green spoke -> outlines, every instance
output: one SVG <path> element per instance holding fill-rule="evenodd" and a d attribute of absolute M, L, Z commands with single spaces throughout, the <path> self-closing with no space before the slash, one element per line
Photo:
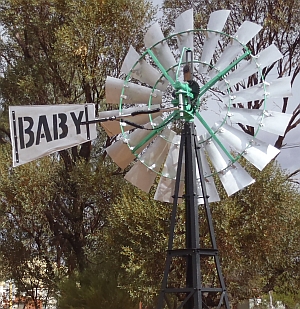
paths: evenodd
<path fill-rule="evenodd" d="M 215 141 L 220 147 L 222 150 L 230 160 L 231 162 L 235 162 L 236 161 L 235 159 L 221 142 L 218 138 L 215 133 L 205 121 L 201 115 L 197 111 L 196 116 L 201 123 L 207 131 Z"/>
<path fill-rule="evenodd" d="M 199 99 L 213 86 L 214 85 L 225 75 L 234 67 L 245 58 L 249 55 L 250 55 L 250 51 L 248 49 L 245 53 L 233 62 L 226 68 L 220 72 L 213 78 L 202 87 L 201 88 L 199 95 Z M 197 108 L 198 106 L 199 108 L 200 100 L 198 100 Z"/>
<path fill-rule="evenodd" d="M 171 83 L 174 88 L 175 84 L 175 83 L 171 76 L 169 75 L 167 71 L 163 66 L 155 55 L 150 48 L 149 50 L 148 48 L 147 52 L 151 57 L 156 64 L 159 68 L 166 79 Z"/>
<path fill-rule="evenodd" d="M 144 145 L 156 135 L 162 131 L 165 127 L 171 120 L 171 119 L 175 118 L 175 117 L 178 113 L 178 111 L 175 111 L 167 117 L 160 125 L 159 123 L 159 128 L 155 129 L 150 133 L 141 141 L 131 150 L 132 152 L 133 153 L 134 153 L 140 148 Z"/>

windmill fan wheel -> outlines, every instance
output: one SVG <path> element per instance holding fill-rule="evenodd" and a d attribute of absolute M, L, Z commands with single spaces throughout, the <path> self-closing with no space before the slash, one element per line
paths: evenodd
<path fill-rule="evenodd" d="M 254 56 L 246 45 L 257 35 L 262 26 L 245 20 L 233 36 L 222 32 L 230 11 L 222 10 L 211 13 L 206 29 L 194 29 L 193 9 L 181 13 L 175 21 L 174 33 L 165 38 L 158 23 L 151 25 L 144 38 L 145 50 L 141 55 L 131 46 L 120 70 L 126 75 L 125 79 L 106 77 L 106 103 L 119 104 L 119 109 L 101 112 L 100 117 L 120 116 L 118 120 L 101 123 L 109 136 L 117 135 L 117 141 L 107 148 L 107 152 L 118 166 L 123 169 L 132 166 L 125 176 L 129 182 L 148 193 L 158 176 L 158 182 L 154 199 L 172 203 L 177 167 L 179 147 L 181 137 L 179 132 L 183 122 L 194 122 L 196 127 L 207 190 L 210 202 L 219 201 L 219 196 L 214 183 L 214 175 L 218 176 L 228 195 L 232 194 L 251 184 L 255 181 L 238 162 L 242 156 L 261 171 L 280 151 L 257 138 L 257 134 L 261 131 L 279 135 L 283 135 L 291 116 L 267 109 L 274 99 L 291 96 L 291 77 L 285 77 L 267 83 L 262 73 L 263 69 L 283 57 L 274 44 Z M 257 81 L 247 88 L 248 79 L 252 76 Z"/>

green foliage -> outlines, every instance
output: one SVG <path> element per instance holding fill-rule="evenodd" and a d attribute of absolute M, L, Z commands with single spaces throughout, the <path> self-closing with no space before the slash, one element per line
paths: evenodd
<path fill-rule="evenodd" d="M 125 289 L 129 291 L 132 297 L 143 301 L 143 303 L 152 303 L 160 287 L 163 271 L 165 256 L 165 252 L 167 245 L 170 210 L 170 205 L 165 205 L 155 201 L 148 195 L 127 184 L 125 184 L 120 197 L 118 201 L 111 210 L 109 225 L 105 229 L 107 247 L 110 248 L 110 255 L 118 258 L 122 266 L 122 271 L 120 274 L 120 283 Z"/>
<path fill-rule="evenodd" d="M 60 285 L 58 308 L 63 309 L 92 309 L 96 308 L 103 309 L 128 309 L 137 308 L 138 304 L 132 301 L 129 295 L 126 291 L 121 289 L 118 285 L 118 274 L 119 270 L 115 268 L 115 266 L 108 262 L 102 262 L 97 265 L 91 266 L 82 273 L 74 274 L 69 278 L 63 281 Z"/>
<path fill-rule="evenodd" d="M 14 231 L 22 236 L 10 235 L 18 241 L 24 241 L 28 239 L 36 253 L 34 256 L 44 254 L 51 249 L 53 256 L 47 254 L 53 263 L 60 267 L 62 258 L 69 271 L 79 266 L 83 268 L 86 262 L 85 250 L 94 251 L 94 241 L 92 236 L 96 235 L 105 223 L 109 207 L 117 197 L 120 182 L 111 177 L 112 170 L 100 161 L 96 164 L 83 161 L 77 163 L 73 170 L 67 172 L 62 162 L 55 156 L 45 158 L 10 170 L 9 158 L 11 153 L 5 150 L 8 145 L 2 148 L 1 155 L 3 159 L 1 166 L 2 172 L 0 187 L 2 217 L 3 223 L 2 227 L 6 226 L 7 230 L 2 231 L 3 240 L 2 244 L 9 246 L 9 242 L 5 243 L 4 232 L 7 237 Z"/>
<path fill-rule="evenodd" d="M 293 293 L 279 293 L 275 292 L 274 294 L 273 292 L 273 302 L 277 303 L 275 302 L 279 301 L 282 302 L 286 307 L 286 308 L 290 309 L 294 308 L 295 309 L 300 307 L 300 294 L 299 292 Z"/>
<path fill-rule="evenodd" d="M 1 62 L 3 70 L 3 75 L 0 80 L 1 94 L 5 104 L 19 105 L 32 104 L 53 104 L 91 102 L 100 103 L 104 96 L 104 82 L 107 75 L 117 76 L 120 72 L 120 68 L 130 44 L 139 48 L 145 25 L 152 19 L 153 13 L 150 2 L 133 0 L 103 1 L 96 0 L 82 1 L 63 1 L 59 0 L 45 1 L 17 0 L 19 1 L 1 0 L 0 20 L 5 36 L 0 40 L 1 52 Z"/>
<path fill-rule="evenodd" d="M 300 248 L 298 240 L 300 235 L 300 206 L 299 193 L 296 187 L 286 180 L 287 175 L 283 172 L 276 162 L 271 162 L 261 173 L 248 163 L 244 163 L 252 176 L 256 179 L 256 183 L 248 187 L 231 197 L 225 199 L 221 202 L 214 205 L 213 210 L 213 217 L 215 222 L 219 248 L 221 252 L 223 269 L 229 289 L 233 299 L 238 299 L 260 295 L 276 288 L 286 292 L 295 291 L 299 288 L 299 269 L 300 265 L 298 259 Z"/>

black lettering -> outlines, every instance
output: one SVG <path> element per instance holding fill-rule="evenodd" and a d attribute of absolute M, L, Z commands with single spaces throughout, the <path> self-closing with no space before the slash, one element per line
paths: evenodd
<path fill-rule="evenodd" d="M 60 129 L 61 127 L 62 133 L 59 135 L 59 139 L 65 138 L 67 136 L 68 132 L 68 126 L 66 125 L 67 119 L 67 115 L 63 113 L 59 113 L 58 116 L 58 118 L 62 121 L 59 124 Z"/>
<path fill-rule="evenodd" d="M 58 139 L 58 129 L 57 118 L 57 114 L 54 114 L 53 117 L 53 139 L 56 140 Z"/>
<path fill-rule="evenodd" d="M 52 141 L 52 138 L 50 133 L 49 126 L 48 124 L 46 115 L 41 115 L 39 118 L 38 126 L 37 131 L 36 141 L 36 145 L 39 145 L 42 138 L 46 138 L 47 143 L 48 142 Z M 43 134 L 42 132 L 43 129 Z"/>
<path fill-rule="evenodd" d="M 78 118 L 77 118 L 75 113 L 73 112 L 70 113 L 74 123 L 76 127 L 76 134 L 81 134 L 81 124 L 84 113 L 85 112 L 81 111 L 80 112 L 78 116 Z"/>
<path fill-rule="evenodd" d="M 32 130 L 33 125 L 34 123 L 32 118 L 30 117 L 24 117 L 24 123 L 25 121 L 29 123 L 28 127 L 24 130 L 23 122 L 22 117 L 18 117 L 19 134 L 20 142 L 20 147 L 21 149 L 28 148 L 32 146 L 34 142 L 34 134 Z M 24 136 L 25 134 L 29 135 L 29 139 L 25 146 L 25 138 Z"/>

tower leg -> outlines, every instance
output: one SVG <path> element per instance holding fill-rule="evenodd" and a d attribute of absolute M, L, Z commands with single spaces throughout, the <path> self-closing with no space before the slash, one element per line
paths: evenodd
<path fill-rule="evenodd" d="M 172 213 L 167 254 L 165 267 L 161 290 L 158 301 L 157 309 L 163 309 L 168 302 L 168 297 L 174 295 L 178 300 L 178 304 L 177 309 L 198 309 L 214 307 L 219 308 L 223 305 L 227 309 L 229 309 L 229 302 L 224 280 L 221 270 L 210 208 L 207 195 L 200 153 L 194 123 L 185 122 L 181 138 L 179 153 L 178 166 L 176 178 L 174 198 Z M 178 203 L 180 182 L 183 165 L 185 172 L 185 192 L 184 196 L 185 202 L 185 248 L 181 249 L 174 249 L 173 246 L 175 234 L 176 219 L 178 211 Z M 201 189 L 204 202 L 204 209 L 210 237 L 211 248 L 200 248 L 200 238 L 198 204 L 198 189 L 196 169 L 199 170 Z M 201 261 L 208 257 L 213 258 L 218 279 L 218 287 L 207 287 L 202 280 L 201 271 Z M 185 265 L 185 286 L 175 287 L 169 281 L 173 260 L 176 258 L 181 258 Z M 219 295 L 218 305 L 214 306 L 210 306 L 206 303 L 204 295 L 209 293 L 212 294 Z"/>

